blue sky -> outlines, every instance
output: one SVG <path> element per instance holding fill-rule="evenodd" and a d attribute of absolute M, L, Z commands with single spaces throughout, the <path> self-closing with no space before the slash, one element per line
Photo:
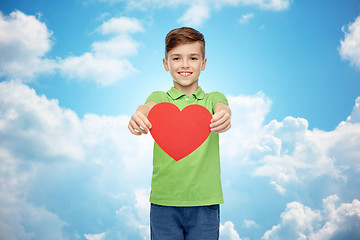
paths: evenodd
<path fill-rule="evenodd" d="M 220 91 L 228 97 L 233 113 L 232 130 L 221 135 L 222 175 L 225 203 L 222 207 L 221 224 L 221 239 L 359 239 L 360 209 L 360 192 L 358 188 L 360 176 L 360 32 L 360 2 L 353 0 L 344 1 L 252 0 L 188 1 L 132 0 L 19 1 L 1 1 L 0 8 L 0 191 L 0 233 L 4 239 L 148 239 L 148 197 L 151 175 L 152 140 L 150 136 L 134 137 L 127 131 L 127 123 L 130 116 L 152 91 L 169 89 L 172 85 L 170 75 L 163 70 L 164 37 L 171 29 L 185 25 L 195 27 L 205 35 L 208 64 L 200 79 L 200 84 L 205 91 Z"/>

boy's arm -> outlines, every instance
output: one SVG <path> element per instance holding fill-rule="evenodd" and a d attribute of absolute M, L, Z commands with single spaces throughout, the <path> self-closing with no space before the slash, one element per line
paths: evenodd
<path fill-rule="evenodd" d="M 152 127 L 150 122 L 149 122 L 147 118 L 148 114 L 152 107 L 156 105 L 156 103 L 154 102 L 149 102 L 148 104 L 142 105 L 139 106 L 136 111 L 132 116 L 129 122 L 128 127 L 131 133 L 135 135 L 138 135 L 147 134 L 149 130 Z"/>
<path fill-rule="evenodd" d="M 231 112 L 230 108 L 223 103 L 219 102 L 220 103 L 216 103 L 214 109 L 215 113 L 211 121 L 210 127 L 212 132 L 218 133 L 222 133 L 225 132 L 231 128 Z"/>

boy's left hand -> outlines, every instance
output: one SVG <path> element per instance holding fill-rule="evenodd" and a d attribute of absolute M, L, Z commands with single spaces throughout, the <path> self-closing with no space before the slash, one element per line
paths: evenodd
<path fill-rule="evenodd" d="M 231 113 L 230 108 L 228 108 L 225 104 L 221 103 L 217 103 L 215 106 L 215 113 L 211 121 L 210 127 L 211 131 L 217 133 L 221 133 L 225 132 L 231 128 Z"/>

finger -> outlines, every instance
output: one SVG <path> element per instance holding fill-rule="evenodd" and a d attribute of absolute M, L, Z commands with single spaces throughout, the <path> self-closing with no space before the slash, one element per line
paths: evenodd
<path fill-rule="evenodd" d="M 147 132 L 152 128 L 152 126 L 150 122 L 146 116 L 145 117 L 142 113 L 138 116 L 141 121 L 140 124 L 141 122 L 140 126 Z"/>
<path fill-rule="evenodd" d="M 135 131 L 139 132 L 141 134 L 147 134 L 146 130 L 142 129 L 144 128 L 140 126 L 138 122 L 140 120 L 136 121 L 133 119 L 131 119 L 130 122 L 131 125 L 134 130 Z"/>
<path fill-rule="evenodd" d="M 134 130 L 132 126 L 131 126 L 129 122 L 128 128 L 132 134 L 133 134 L 138 136 L 142 134 Z"/>
<path fill-rule="evenodd" d="M 136 125 L 137 126 L 135 123 L 135 127 L 133 126 L 134 124 L 134 122 L 130 122 L 128 126 L 129 129 L 132 134 L 140 136 L 138 135 L 142 135 L 142 134 L 139 130 L 135 129 Z"/>
<path fill-rule="evenodd" d="M 231 124 L 229 124 L 226 128 L 219 130 L 215 131 L 215 133 L 220 134 L 218 133 L 223 133 L 227 131 L 231 128 Z"/>
<path fill-rule="evenodd" d="M 211 132 L 212 131 L 217 133 L 222 132 L 230 125 L 230 119 L 226 120 L 223 124 L 216 126 L 218 127 L 211 128 Z"/>
<path fill-rule="evenodd" d="M 214 122 L 211 123 L 210 126 L 212 128 L 218 127 L 219 126 L 223 124 L 224 124 L 224 121 L 225 123 L 228 119 L 225 114 L 223 117 L 219 119 Z"/>
<path fill-rule="evenodd" d="M 219 112 L 218 112 L 214 114 L 212 119 L 211 122 L 215 122 L 219 120 L 219 119 L 223 117 L 224 113 L 225 112 L 221 111 Z"/>
<path fill-rule="evenodd" d="M 223 124 L 225 123 L 223 122 L 227 122 L 226 121 L 231 119 L 231 115 L 225 112 L 225 113 L 221 115 L 222 117 L 217 119 L 217 120 L 211 123 L 210 126 L 212 128 L 219 126 Z"/>
<path fill-rule="evenodd" d="M 151 123 L 144 115 L 144 117 L 143 121 L 145 125 L 148 129 L 149 131 L 152 127 Z"/>
<path fill-rule="evenodd" d="M 149 129 L 143 121 L 144 120 L 140 117 L 136 115 L 133 115 L 132 122 L 136 124 L 134 125 L 133 123 L 132 125 L 134 128 L 135 129 L 141 132 L 146 134 L 149 130 Z"/>
<path fill-rule="evenodd" d="M 231 128 L 231 124 L 229 124 L 226 128 L 222 130 L 217 132 L 218 133 L 223 133 L 227 131 Z"/>

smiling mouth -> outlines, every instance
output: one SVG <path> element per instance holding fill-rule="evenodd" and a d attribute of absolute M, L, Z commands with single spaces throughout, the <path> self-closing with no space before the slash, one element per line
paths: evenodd
<path fill-rule="evenodd" d="M 183 77 L 187 77 L 191 75 L 193 73 L 189 72 L 179 72 L 180 73 L 177 73 Z"/>

